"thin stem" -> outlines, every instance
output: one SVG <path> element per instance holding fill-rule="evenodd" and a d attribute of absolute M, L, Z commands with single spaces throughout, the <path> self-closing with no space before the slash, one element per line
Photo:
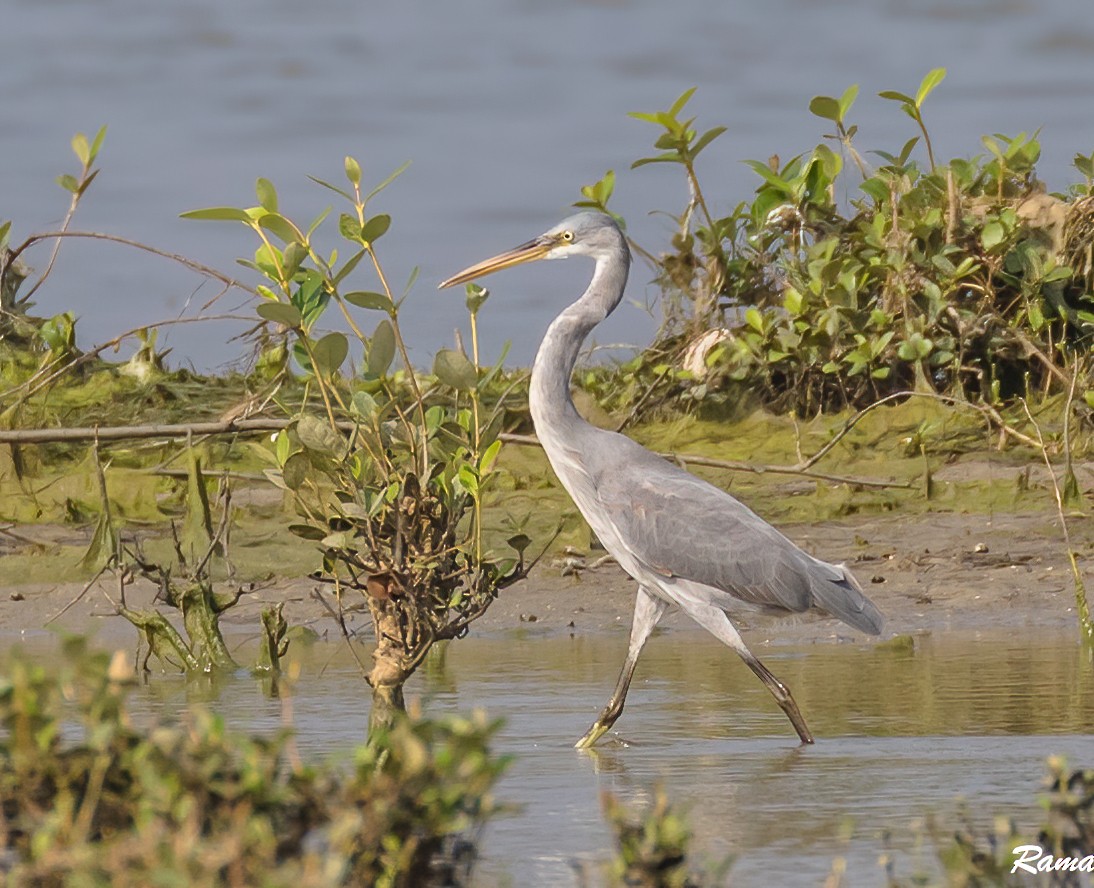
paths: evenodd
<path fill-rule="evenodd" d="M 473 431 L 472 435 L 473 449 L 473 457 L 476 470 L 480 470 L 481 446 L 481 432 L 479 406 L 479 394 L 477 384 L 470 394 L 472 410 Z M 473 498 L 475 561 L 476 566 L 481 563 L 482 550 L 482 518 L 481 487 L 482 479 L 481 474 Z M 475 369 L 477 382 L 479 367 L 479 351 L 477 321 L 477 311 L 470 311 L 470 325 L 472 341 L 472 359 Z"/>
<path fill-rule="evenodd" d="M 254 289 L 232 278 L 213 268 L 180 255 L 159 249 L 128 238 L 101 232 L 71 231 L 63 230 L 33 234 L 8 255 L 6 261 L 0 265 L 0 278 L 25 250 L 42 241 L 63 238 L 78 238 L 103 240 L 129 246 L 176 262 L 196 272 L 219 281 L 229 288 L 238 288 L 254 295 L 258 295 Z"/>
<path fill-rule="evenodd" d="M 1058 518 L 1060 522 L 1066 550 L 1074 581 L 1076 606 L 1082 635 L 1088 644 L 1094 644 L 1094 621 L 1091 616 L 1083 578 L 1071 540 L 1069 529 L 1064 510 L 1063 496 L 1044 442 L 1040 427 L 1034 418 L 1024 398 L 1018 398 L 1036 433 L 1043 460 L 1046 466 L 1053 489 Z M 1069 412 L 1072 408 L 1073 384 L 1065 410 Z"/>
<path fill-rule="evenodd" d="M 915 119 L 923 135 L 932 174 L 935 170 L 936 166 L 932 143 L 928 132 L 918 108 L 915 108 Z"/>
<path fill-rule="evenodd" d="M 422 393 L 401 332 L 395 300 L 390 287 L 374 249 L 369 245 L 367 250 L 384 291 L 392 306 L 389 316 L 398 349 L 415 396 L 415 404 L 419 419 L 422 441 L 411 441 L 415 453 L 420 456 L 420 471 L 423 477 L 428 473 L 428 453 L 424 443 L 427 427 Z"/>
<path fill-rule="evenodd" d="M 315 372 L 314 377 L 318 385 L 319 391 L 325 407 L 331 427 L 337 430 L 337 422 L 328 393 L 327 387 L 318 371 L 318 367 L 307 334 L 300 330 L 298 339 L 307 354 L 310 364 Z"/>
<path fill-rule="evenodd" d="M 77 189 L 72 192 L 69 207 L 62 222 L 60 232 L 66 232 L 73 218 L 84 191 L 89 183 L 90 161 L 83 168 Z M 27 293 L 20 301 L 25 303 L 38 291 L 50 274 L 58 257 L 62 241 L 58 239 L 55 243 L 47 266 L 44 272 Z"/>

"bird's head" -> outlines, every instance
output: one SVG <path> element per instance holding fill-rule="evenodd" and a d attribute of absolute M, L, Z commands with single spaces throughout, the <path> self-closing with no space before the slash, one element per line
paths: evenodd
<path fill-rule="evenodd" d="M 569 217 L 539 236 L 517 247 L 471 266 L 439 284 L 440 289 L 460 284 L 512 266 L 542 259 L 560 259 L 582 254 L 597 259 L 620 253 L 630 259 L 625 238 L 615 221 L 607 214 L 596 212 L 582 212 Z"/>

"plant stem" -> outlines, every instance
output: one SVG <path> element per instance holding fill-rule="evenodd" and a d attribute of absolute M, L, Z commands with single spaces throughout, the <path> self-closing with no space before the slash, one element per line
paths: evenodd
<path fill-rule="evenodd" d="M 425 446 L 425 438 L 427 431 L 423 396 L 401 332 L 395 300 L 376 254 L 370 244 L 367 250 L 384 291 L 392 305 L 389 317 L 403 364 L 415 396 L 415 404 L 420 424 L 421 440 L 411 442 L 415 452 L 420 458 L 420 472 L 423 477 L 428 473 L 428 452 Z"/>
<path fill-rule="evenodd" d="M 474 537 L 476 565 L 481 562 L 482 546 L 482 523 L 481 486 L 482 482 L 480 461 L 481 455 L 481 435 L 479 393 L 477 384 L 470 394 L 472 407 L 473 434 L 472 432 L 473 456 L 476 469 L 480 470 L 478 486 L 473 497 L 475 538 Z M 477 311 L 470 311 L 470 326 L 472 341 L 472 359 L 476 373 L 476 384 L 479 370 L 479 349 L 477 323 Z"/>
<path fill-rule="evenodd" d="M 1019 399 L 1036 433 L 1043 460 L 1046 466 L 1053 489 L 1058 518 L 1060 522 L 1068 559 L 1074 580 L 1076 607 L 1079 620 L 1079 626 L 1082 637 L 1087 644 L 1094 645 L 1094 621 L 1091 616 L 1083 578 L 1071 540 L 1068 523 L 1064 511 L 1063 496 L 1044 442 L 1040 427 L 1030 411 L 1025 398 Z M 1073 403 L 1070 395 L 1064 410 L 1070 412 Z M 1074 395 L 1074 383 L 1069 394 Z"/>

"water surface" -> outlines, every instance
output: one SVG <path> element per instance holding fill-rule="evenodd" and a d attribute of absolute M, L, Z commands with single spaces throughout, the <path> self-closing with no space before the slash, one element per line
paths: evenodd
<path fill-rule="evenodd" d="M 606 855 L 612 839 L 601 817 L 599 793 L 606 788 L 632 803 L 646 800 L 659 782 L 690 819 L 695 862 L 735 856 L 733 885 L 820 885 L 837 855 L 847 857 L 848 885 L 882 885 L 877 861 L 892 830 L 899 875 L 913 871 L 911 823 L 931 813 L 954 826 L 957 799 L 965 799 L 979 829 L 990 832 L 994 815 L 1008 815 L 1027 828 L 1041 821 L 1036 801 L 1047 755 L 1064 754 L 1076 767 L 1094 765 L 1094 682 L 1089 663 L 1070 636 L 991 633 L 920 638 L 914 653 L 837 643 L 757 651 L 771 669 L 790 686 L 819 742 L 801 749 L 788 722 L 753 675 L 717 642 L 691 632 L 673 631 L 655 637 L 647 647 L 625 712 L 609 742 L 589 754 L 571 748 L 608 697 L 624 652 L 624 634 L 567 638 L 531 635 L 464 639 L 428 661 L 410 691 L 430 714 L 466 712 L 478 706 L 506 720 L 497 748 L 516 757 L 497 794 L 521 808 L 491 825 L 484 836 L 477 885 L 579 885 L 574 866 L 594 868 Z M 346 651 L 319 644 L 308 652 L 291 710 L 303 755 L 341 757 L 364 736 L 367 720 L 367 691 Z M 281 704 L 264 696 L 255 680 L 243 676 L 225 683 L 214 704 L 238 730 L 272 731 L 283 725 Z M 164 675 L 143 689 L 141 707 L 163 715 L 180 711 L 195 691 L 178 678 Z M 855 825 L 851 840 L 840 839 L 848 823 Z"/>
<path fill-rule="evenodd" d="M 417 359 L 425 362 L 463 320 L 462 299 L 438 296 L 432 286 L 461 267 L 540 232 L 563 216 L 583 185 L 614 169 L 620 175 L 615 204 L 640 242 L 655 252 L 665 247 L 672 225 L 653 210 L 680 210 L 687 195 L 677 172 L 660 166 L 628 171 L 630 161 L 650 152 L 655 130 L 626 116 L 629 111 L 663 108 L 688 87 L 699 87 L 692 106 L 702 125 L 730 127 L 700 160 L 715 211 L 725 212 L 749 197 L 758 180 L 740 161 L 809 151 L 827 127 L 805 110 L 812 95 L 863 87 L 853 114 L 860 149 L 896 150 L 916 132 L 910 120 L 875 93 L 886 88 L 912 92 L 930 67 L 946 66 L 951 74 L 924 109 L 939 157 L 977 154 L 984 133 L 1041 130 L 1045 149 L 1041 172 L 1052 189 L 1075 179 L 1070 158 L 1094 149 L 1094 32 L 1088 0 L 871 0 L 665 3 L 658 0 L 597 0 L 368 3 L 330 0 L 305 6 L 285 0 L 151 4 L 136 0 L 8 0 L 0 29 L 5 127 L 0 127 L 0 219 L 14 219 L 14 238 L 59 224 L 68 200 L 52 181 L 75 164 L 67 145 L 73 133 L 110 125 L 101 172 L 75 224 L 139 239 L 226 270 L 255 247 L 241 227 L 178 220 L 179 212 L 201 206 L 254 203 L 254 178 L 271 177 L 281 188 L 283 210 L 307 220 L 329 203 L 304 175 L 338 179 L 344 154 L 358 155 L 373 183 L 409 159 L 412 168 L 374 207 L 393 214 L 396 222 L 381 246 L 396 287 L 420 264 L 423 277 L 405 309 Z M 38 304 L 41 314 L 75 310 L 84 347 L 136 325 L 194 313 L 217 289 L 165 262 L 101 243 L 70 243 Z M 588 271 L 578 262 L 496 278 L 498 299 L 482 318 L 484 342 L 490 355 L 511 339 L 513 360 L 526 364 L 550 317 L 582 286 Z M 242 324 L 213 333 L 190 327 L 163 334 L 158 344 L 175 348 L 170 361 L 207 368 L 239 356 L 242 347 L 226 341 Z M 644 312 L 626 304 L 600 334 L 600 342 L 644 342 L 653 326 Z M 647 269 L 638 269 L 629 294 L 640 303 L 654 296 Z M 364 275 L 356 288 L 376 289 Z"/>

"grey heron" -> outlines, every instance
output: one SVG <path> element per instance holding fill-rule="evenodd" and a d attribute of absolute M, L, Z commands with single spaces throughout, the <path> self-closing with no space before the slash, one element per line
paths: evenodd
<path fill-rule="evenodd" d="M 815 559 L 729 494 L 643 448 L 627 436 L 591 426 L 575 410 L 569 383 L 580 348 L 589 333 L 616 308 L 622 299 L 630 265 L 630 252 L 619 226 L 606 214 L 582 211 L 528 242 L 470 267 L 440 284 L 442 289 L 532 260 L 588 256 L 595 262 L 592 280 L 582 296 L 554 318 L 540 346 L 531 373 L 530 407 L 535 429 L 553 470 L 605 548 L 639 585 L 628 650 L 615 690 L 593 725 L 575 745 L 580 748 L 592 746 L 619 719 L 641 650 L 652 631 L 671 605 L 676 605 L 702 627 L 735 651 L 762 681 L 792 723 L 803 744 L 815 742 L 789 689 L 748 649 L 729 615 L 748 611 L 781 614 L 820 610 L 863 632 L 876 635 L 881 632 L 882 616 L 846 567 Z"/>

